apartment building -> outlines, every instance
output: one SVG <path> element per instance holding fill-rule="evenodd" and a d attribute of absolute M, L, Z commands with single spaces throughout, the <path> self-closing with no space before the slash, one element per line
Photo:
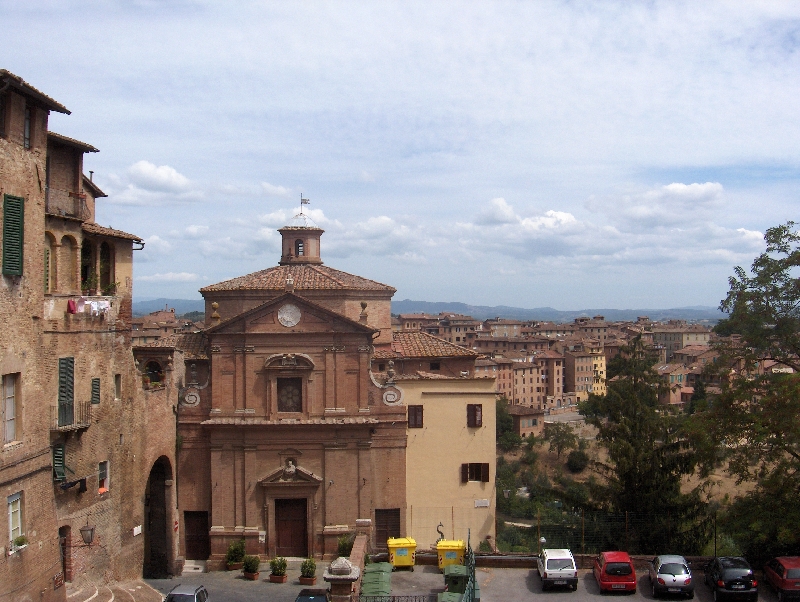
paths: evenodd
<path fill-rule="evenodd" d="M 674 353 L 686 346 L 691 345 L 708 345 L 711 339 L 711 333 L 709 328 L 705 326 L 697 324 L 688 324 L 682 320 L 671 320 L 664 324 L 653 325 L 651 329 L 654 345 L 662 345 L 666 350 L 666 357 L 667 361 L 671 361 Z"/>

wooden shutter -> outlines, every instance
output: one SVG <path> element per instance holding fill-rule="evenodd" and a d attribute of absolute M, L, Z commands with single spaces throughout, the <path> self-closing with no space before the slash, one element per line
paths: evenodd
<path fill-rule="evenodd" d="M 53 479 L 56 481 L 62 481 L 66 480 L 65 457 L 65 449 L 63 444 L 55 444 L 53 447 Z"/>
<path fill-rule="evenodd" d="M 469 463 L 465 463 L 461 465 L 461 482 L 466 484 L 469 480 Z"/>
<path fill-rule="evenodd" d="M 22 275 L 23 271 L 24 218 L 24 198 L 4 195 L 3 220 L 3 248 L 2 269 L 3 275 Z"/>
<path fill-rule="evenodd" d="M 489 464 L 487 463 L 482 463 L 481 466 L 481 481 L 484 482 L 489 482 Z"/>
<path fill-rule="evenodd" d="M 408 428 L 423 428 L 423 406 L 415 406 L 411 405 L 413 406 L 408 406 Z"/>
<path fill-rule="evenodd" d="M 59 419 L 59 426 L 67 426 L 73 424 L 74 388 L 74 357 L 67 357 L 65 358 L 59 358 L 59 388 L 58 397 Z"/>
<path fill-rule="evenodd" d="M 50 290 L 50 250 L 45 248 L 44 259 L 44 292 L 49 294 Z"/>
<path fill-rule="evenodd" d="M 91 404 L 99 404 L 101 399 L 100 398 L 100 378 L 93 378 L 91 382 Z"/>
<path fill-rule="evenodd" d="M 467 404 L 467 423 L 468 427 L 482 427 L 482 404 Z"/>

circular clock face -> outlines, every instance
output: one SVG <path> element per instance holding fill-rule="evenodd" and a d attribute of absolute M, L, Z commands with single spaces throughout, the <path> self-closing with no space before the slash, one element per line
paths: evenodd
<path fill-rule="evenodd" d="M 281 307 L 278 312 L 278 319 L 281 324 L 286 327 L 293 327 L 300 321 L 301 315 L 300 309 L 296 306 L 292 304 L 286 304 Z"/>
<path fill-rule="evenodd" d="M 195 389 L 189 389 L 184 396 L 184 405 L 190 406 L 194 406 L 198 404 L 200 400 L 199 396 L 199 392 Z"/>

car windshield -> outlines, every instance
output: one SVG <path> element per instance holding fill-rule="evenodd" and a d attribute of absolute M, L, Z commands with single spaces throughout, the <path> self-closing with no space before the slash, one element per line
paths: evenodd
<path fill-rule="evenodd" d="M 547 559 L 547 569 L 551 570 L 574 569 L 574 565 L 572 559 L 568 558 L 557 558 L 553 559 Z"/>
<path fill-rule="evenodd" d="M 793 569 L 788 569 L 786 576 L 787 579 L 800 579 L 800 568 L 791 568 Z"/>
<path fill-rule="evenodd" d="M 608 575 L 616 575 L 621 576 L 626 575 L 630 575 L 632 571 L 630 564 L 626 563 L 618 562 L 610 562 L 605 565 L 605 570 Z"/>
<path fill-rule="evenodd" d="M 167 596 L 165 602 L 195 602 L 195 598 L 194 594 L 188 594 L 172 593 Z"/>
<path fill-rule="evenodd" d="M 678 575 L 685 575 L 689 574 L 688 568 L 680 563 L 666 563 L 661 566 L 659 570 L 659 574 L 664 574 L 677 576 Z"/>

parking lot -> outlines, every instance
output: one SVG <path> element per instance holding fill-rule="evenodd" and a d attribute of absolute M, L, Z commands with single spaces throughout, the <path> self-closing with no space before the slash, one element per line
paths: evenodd
<path fill-rule="evenodd" d="M 479 567 L 476 571 L 483 602 L 509 602 L 541 597 L 554 602 L 599 602 L 601 594 L 590 570 L 579 570 L 579 583 L 577 591 L 553 589 L 542 593 L 541 582 L 535 570 Z M 244 580 L 240 572 L 217 572 L 187 575 L 181 578 L 145 581 L 164 595 L 178 583 L 202 583 L 210 592 L 210 602 L 293 602 L 298 592 L 303 588 L 298 581 L 299 569 L 290 569 L 287 573 L 289 578 L 286 584 L 273 584 L 268 581 L 268 570 L 262 572 L 259 580 L 255 582 Z M 392 574 L 392 595 L 412 595 L 433 594 L 443 591 L 444 585 L 442 575 L 435 566 L 417 566 L 414 571 L 400 569 Z M 637 592 L 632 595 L 618 594 L 603 596 L 603 599 L 612 599 L 618 596 L 632 602 L 639 600 L 652 600 L 647 574 L 637 570 L 638 580 Z M 696 581 L 695 600 L 702 602 L 713 602 L 711 592 L 703 582 L 702 572 L 694 575 Z M 776 595 L 760 581 L 759 599 L 765 602 L 776 602 Z M 318 588 L 324 588 L 328 585 L 321 578 L 324 568 L 320 563 L 318 567 Z"/>

